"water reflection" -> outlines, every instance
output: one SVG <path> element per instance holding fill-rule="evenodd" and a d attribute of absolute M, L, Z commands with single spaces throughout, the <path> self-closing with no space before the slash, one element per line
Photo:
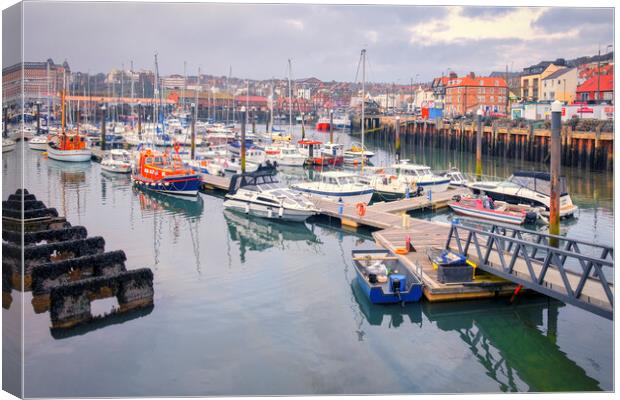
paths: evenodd
<path fill-rule="evenodd" d="M 286 242 L 304 242 L 309 246 L 322 244 L 320 240 L 308 227 L 305 223 L 291 223 L 269 220 L 252 216 L 247 216 L 231 210 L 223 210 L 229 236 L 231 240 L 239 244 L 240 258 L 242 263 L 246 263 L 246 253 L 249 251 L 262 251 L 274 247 L 285 250 L 289 244 Z"/>
<path fill-rule="evenodd" d="M 588 376 L 584 370 L 562 352 L 556 342 L 558 325 L 558 309 L 565 306 L 560 302 L 540 296 L 520 298 L 518 304 L 509 305 L 505 299 L 485 301 L 469 301 L 458 303 L 432 303 L 424 301 L 416 304 L 384 306 L 370 303 L 355 280 L 351 282 L 351 289 L 358 311 L 363 318 L 356 333 L 360 341 L 366 336 L 368 328 L 364 328 L 364 322 L 373 327 L 399 328 L 404 325 L 416 325 L 421 329 L 424 324 L 432 324 L 442 331 L 455 333 L 467 346 L 479 364 L 485 368 L 489 377 L 495 381 L 502 392 L 531 391 L 597 391 L 601 389 L 598 381 Z M 549 366 L 553 367 L 553 372 L 549 373 Z"/>

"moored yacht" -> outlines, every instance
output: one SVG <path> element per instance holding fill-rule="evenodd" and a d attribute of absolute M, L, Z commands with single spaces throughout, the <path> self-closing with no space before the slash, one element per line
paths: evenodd
<path fill-rule="evenodd" d="M 354 204 L 361 203 L 367 204 L 370 202 L 374 192 L 373 188 L 358 181 L 358 176 L 352 173 L 340 171 L 329 171 L 321 174 L 319 181 L 305 182 L 292 185 L 291 188 L 302 192 L 310 196 L 321 198 L 325 198 L 334 201 L 341 201 L 344 203 Z"/>
<path fill-rule="evenodd" d="M 474 194 L 486 194 L 494 200 L 504 201 L 513 204 L 524 204 L 536 207 L 541 206 L 545 207 L 545 211 L 542 215 L 548 215 L 550 203 L 551 183 L 551 178 L 549 173 L 545 172 L 515 171 L 509 178 L 504 181 L 489 181 L 473 182 L 467 185 L 472 190 Z M 573 216 L 579 208 L 572 203 L 572 199 L 568 193 L 565 177 L 560 177 L 560 217 Z"/>
<path fill-rule="evenodd" d="M 101 162 L 101 170 L 114 173 L 123 173 L 123 174 L 131 172 L 131 156 L 129 152 L 125 150 L 121 149 L 112 149 L 106 154 Z"/>
<path fill-rule="evenodd" d="M 47 145 L 49 140 L 47 136 L 48 135 L 37 135 L 30 139 L 28 145 L 30 149 L 40 151 L 46 151 L 47 149 Z"/>
<path fill-rule="evenodd" d="M 225 208 L 234 210 L 248 214 L 266 218 L 300 222 L 305 220 L 309 217 L 315 215 L 318 211 L 311 202 L 289 189 L 281 185 L 276 179 L 274 168 L 261 167 L 256 171 L 251 173 L 237 174 L 232 177 L 229 192 L 226 196 L 226 200 L 223 204 Z"/>
<path fill-rule="evenodd" d="M 430 167 L 423 165 L 418 165 L 409 163 L 408 160 L 401 160 L 401 163 L 392 166 L 396 171 L 399 179 L 411 184 L 414 183 L 425 192 L 431 191 L 434 192 L 442 192 L 447 190 L 450 182 L 450 178 L 438 176 L 432 173 Z"/>

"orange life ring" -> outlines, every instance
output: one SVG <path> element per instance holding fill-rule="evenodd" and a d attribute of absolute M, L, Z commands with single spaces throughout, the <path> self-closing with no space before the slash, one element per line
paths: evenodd
<path fill-rule="evenodd" d="M 395 248 L 394 252 L 396 253 L 394 254 L 403 255 L 408 254 L 409 250 L 404 247 L 398 247 L 400 248 Z"/>
<path fill-rule="evenodd" d="M 361 203 L 357 203 L 356 206 L 358 216 L 362 217 L 365 215 L 366 211 L 366 206 L 364 203 L 360 202 Z"/>

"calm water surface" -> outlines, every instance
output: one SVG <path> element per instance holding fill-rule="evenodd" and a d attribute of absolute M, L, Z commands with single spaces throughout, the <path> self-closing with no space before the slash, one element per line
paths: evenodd
<path fill-rule="evenodd" d="M 151 267 L 154 273 L 155 303 L 153 310 L 73 331 L 66 335 L 51 335 L 49 314 L 34 314 L 30 293 L 25 294 L 25 396 L 234 395 L 340 393 L 417 393 L 594 390 L 613 390 L 612 322 L 562 303 L 540 297 L 520 298 L 510 307 L 505 299 L 447 304 L 414 303 L 406 306 L 371 306 L 358 288 L 350 256 L 351 249 L 373 246 L 370 232 L 348 232 L 319 217 L 304 224 L 281 224 L 248 217 L 223 210 L 221 196 L 201 194 L 197 202 L 132 190 L 128 177 L 103 175 L 98 164 L 69 165 L 42 158 L 41 154 L 24 149 L 26 187 L 49 206 L 57 208 L 74 225 L 86 225 L 90 236 L 104 236 L 107 250 L 124 249 L 128 268 Z M 613 176 L 609 173 L 565 170 L 574 202 L 580 206 L 579 218 L 563 225 L 563 234 L 613 244 Z M 404 145 L 403 156 L 441 169 L 453 164 L 468 172 L 473 170 L 473 157 Z M 537 169 L 536 165 L 499 159 L 485 161 L 485 173 L 506 177 L 516 168 Z M 14 152 L 3 155 L 3 200 L 17 184 L 11 175 L 18 154 Z M 377 153 L 376 163 L 392 161 L 391 145 L 379 136 L 366 142 Z M 15 317 L 20 309 L 15 303 L 2 313 L 5 321 Z M 417 215 L 445 221 L 451 213 Z"/>

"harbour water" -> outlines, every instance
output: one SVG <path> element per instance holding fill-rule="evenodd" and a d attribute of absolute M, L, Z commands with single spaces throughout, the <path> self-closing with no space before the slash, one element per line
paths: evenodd
<path fill-rule="evenodd" d="M 49 160 L 26 148 L 24 152 L 25 187 L 50 207 L 54 207 L 74 225 L 86 225 L 90 236 L 105 236 L 107 250 L 123 249 L 127 255 L 127 268 L 152 267 L 154 275 L 155 307 L 145 315 L 74 331 L 62 337 L 51 333 L 49 315 L 33 313 L 30 293 L 24 294 L 25 396 L 77 397 L 128 396 L 389 393 L 455 393 L 529 391 L 613 391 L 613 322 L 571 306 L 539 296 L 520 296 L 512 306 L 504 299 L 455 303 L 378 306 L 370 304 L 358 289 L 350 256 L 351 249 L 374 246 L 369 231 L 347 231 L 325 218 L 312 218 L 305 224 L 280 224 L 224 211 L 221 197 L 201 193 L 196 201 L 146 193 L 132 189 L 128 177 L 103 175 L 97 163 L 69 164 Z M 564 169 L 573 201 L 581 208 L 577 219 L 562 224 L 562 234 L 606 244 L 613 244 L 613 174 Z M 401 156 L 440 169 L 455 165 L 465 172 L 474 171 L 474 155 L 445 153 L 437 149 L 414 148 L 404 141 Z M 537 169 L 541 166 L 499 159 L 485 160 L 484 174 L 506 177 L 515 169 Z M 380 137 L 367 137 L 366 146 L 377 153 L 376 164 L 393 161 L 393 146 Z M 22 145 L 14 152 L 3 154 L 3 179 L 8 182 Z M 416 214 L 420 217 L 445 221 L 451 217 L 449 212 Z M 3 312 L 7 318 L 21 311 L 16 305 Z M 344 142 L 350 141 L 349 135 L 337 135 Z"/>

